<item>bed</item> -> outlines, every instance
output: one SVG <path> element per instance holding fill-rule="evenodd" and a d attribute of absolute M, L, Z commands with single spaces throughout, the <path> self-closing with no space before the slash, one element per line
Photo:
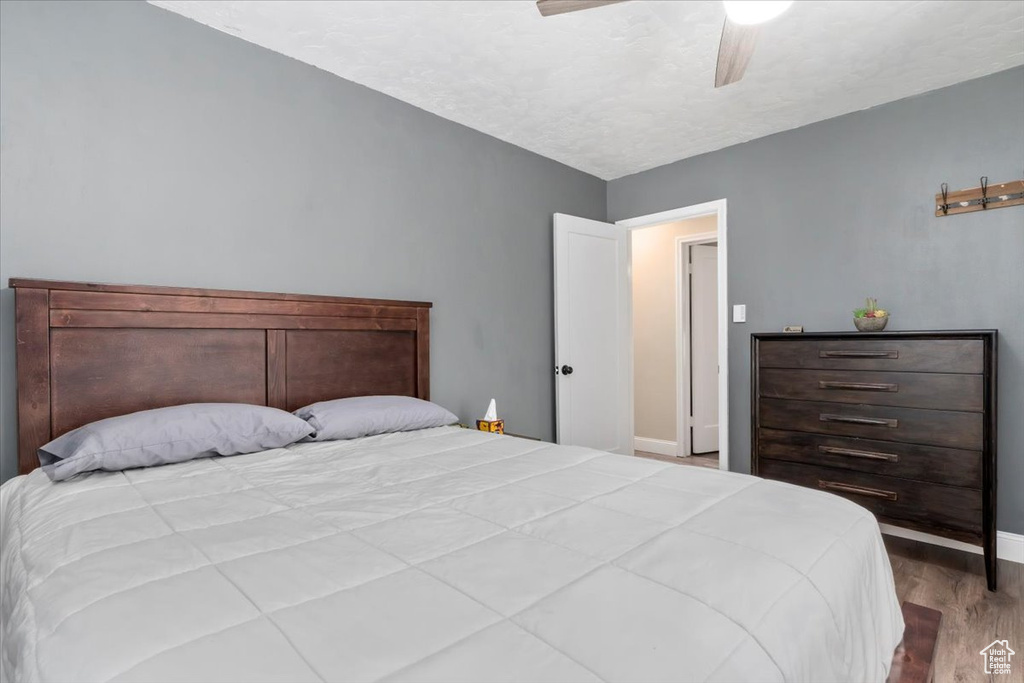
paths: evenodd
<path fill-rule="evenodd" d="M 18 280 L 19 456 L 25 474 L 0 487 L 2 670 L 4 681 L 485 681 L 772 681 L 885 680 L 904 626 L 878 524 L 867 511 L 834 495 L 752 477 L 448 427 L 321 443 L 302 443 L 258 453 L 86 476 L 55 484 L 34 467 L 33 451 L 54 435 L 106 416 L 189 401 L 238 401 L 292 409 L 318 399 L 386 393 L 429 398 L 429 304 Z"/>

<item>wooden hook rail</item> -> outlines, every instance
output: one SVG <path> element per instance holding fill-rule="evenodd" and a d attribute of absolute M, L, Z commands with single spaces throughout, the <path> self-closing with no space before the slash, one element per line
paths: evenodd
<path fill-rule="evenodd" d="M 947 184 L 943 183 L 941 192 L 935 195 L 936 207 L 935 216 L 939 217 L 1020 205 L 1024 205 L 1024 180 L 1016 180 L 997 185 L 988 184 L 987 177 L 982 177 L 980 186 L 949 193 Z"/>

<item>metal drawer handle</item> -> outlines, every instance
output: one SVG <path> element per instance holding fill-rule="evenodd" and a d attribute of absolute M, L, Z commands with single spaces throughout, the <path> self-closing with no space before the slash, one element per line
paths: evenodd
<path fill-rule="evenodd" d="M 819 419 L 823 422 L 836 422 L 876 426 L 885 426 L 891 428 L 898 428 L 898 420 L 886 418 L 874 418 L 828 414 L 820 414 Z"/>
<path fill-rule="evenodd" d="M 866 383 L 833 381 L 819 381 L 819 389 L 826 389 L 866 391 L 891 392 L 898 392 L 898 384 L 886 383 Z"/>
<path fill-rule="evenodd" d="M 878 498 L 894 501 L 898 500 L 898 494 L 895 492 L 852 485 L 842 483 L 823 480 L 819 480 L 818 485 L 821 489 L 838 491 Z"/>
<path fill-rule="evenodd" d="M 866 351 L 849 351 L 843 350 L 827 351 L 823 350 L 819 352 L 819 358 L 875 358 L 898 359 L 898 351 L 882 351 L 878 352 Z"/>
<path fill-rule="evenodd" d="M 819 453 L 874 460 L 882 460 L 895 463 L 899 461 L 899 456 L 895 454 L 859 450 L 827 446 L 818 446 Z"/>

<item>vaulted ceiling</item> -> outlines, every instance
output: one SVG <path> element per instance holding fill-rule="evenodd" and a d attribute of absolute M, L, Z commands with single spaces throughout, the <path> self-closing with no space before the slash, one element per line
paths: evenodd
<path fill-rule="evenodd" d="M 674 2 L 639 0 L 554 17 L 542 18 L 531 0 L 326 2 L 320 1 L 152 0 L 153 4 L 364 85 L 431 112 L 600 177 L 609 180 L 702 153 L 1024 64 L 1024 2 L 971 0 L 942 2 L 802 1 L 762 29 L 755 55 L 742 81 L 720 89 L 713 88 L 718 43 L 725 15 L 719 1 Z"/>

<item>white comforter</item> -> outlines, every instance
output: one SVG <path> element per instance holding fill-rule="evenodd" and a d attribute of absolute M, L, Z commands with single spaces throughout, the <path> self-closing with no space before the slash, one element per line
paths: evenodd
<path fill-rule="evenodd" d="M 904 628 L 877 522 L 864 509 L 832 495 L 746 476 L 450 428 L 343 441 L 117 473 L 101 473 L 54 485 L 39 471 L 0 487 L 2 511 L 2 671 L 4 681 L 527 681 L 883 681 Z"/>

